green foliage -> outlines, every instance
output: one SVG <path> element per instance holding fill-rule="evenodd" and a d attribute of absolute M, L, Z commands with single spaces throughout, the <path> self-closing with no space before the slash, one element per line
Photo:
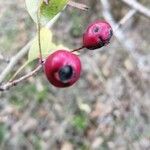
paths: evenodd
<path fill-rule="evenodd" d="M 83 19 L 84 19 L 82 15 L 80 14 L 78 10 L 74 10 L 71 14 L 72 24 L 70 31 L 70 33 L 73 37 L 77 38 L 82 36 L 82 28 L 84 27 L 83 23 L 84 24 L 82 20 Z"/>
<path fill-rule="evenodd" d="M 40 104 L 45 101 L 48 100 L 49 93 L 48 92 L 48 85 L 43 86 L 41 90 L 39 90 L 36 88 L 38 87 L 34 85 L 36 84 L 27 84 L 26 86 L 22 87 L 17 87 L 17 90 L 16 91 L 18 92 L 14 92 L 13 95 L 12 93 L 9 99 L 10 103 L 16 107 L 17 109 L 21 109 L 25 107 L 27 104 L 28 103 L 31 101 L 35 101 Z"/>
<path fill-rule="evenodd" d="M 79 131 L 82 131 L 87 127 L 88 123 L 87 117 L 83 114 L 81 113 L 82 114 L 75 115 L 72 121 L 72 125 Z"/>
<path fill-rule="evenodd" d="M 34 149 L 37 150 L 42 150 L 41 141 L 41 139 L 39 138 L 40 137 L 34 136 L 33 141 Z"/>
<path fill-rule="evenodd" d="M 65 6 L 69 0 L 49 0 L 49 4 L 47 6 L 47 4 L 43 2 L 41 5 L 41 13 L 42 19 L 41 17 L 41 22 L 45 23 L 47 22 L 60 12 Z"/>
<path fill-rule="evenodd" d="M 25 94 L 28 99 L 29 99 L 33 97 L 34 94 L 34 100 L 35 100 L 40 103 L 44 101 L 47 97 L 48 95 L 48 91 L 47 93 L 48 89 L 48 86 L 44 86 L 44 87 L 41 91 L 37 90 L 37 87 L 33 84 L 27 84 L 29 85 L 25 86 L 22 92 L 23 95 L 22 100 L 23 102 Z"/>
<path fill-rule="evenodd" d="M 12 95 L 10 103 L 18 108 L 22 108 L 25 104 L 25 101 L 22 99 L 18 97 L 16 96 L 18 95 Z"/>
<path fill-rule="evenodd" d="M 5 137 L 6 129 L 5 125 L 1 123 L 0 124 L 0 143 L 2 143 Z"/>
<path fill-rule="evenodd" d="M 45 88 L 37 93 L 37 99 L 38 103 L 42 103 L 43 101 L 47 99 L 48 93 L 47 95 L 48 91 L 48 88 L 46 86 Z"/>
<path fill-rule="evenodd" d="M 50 30 L 46 28 L 42 28 L 40 32 L 41 44 L 41 49 L 43 58 L 44 57 L 48 55 L 46 54 L 49 54 L 49 50 L 54 48 L 54 44 L 52 42 L 52 34 Z M 38 58 L 39 58 L 39 46 L 38 41 L 38 37 L 37 35 L 34 39 L 31 47 L 28 54 L 28 61 L 30 62 Z"/>
<path fill-rule="evenodd" d="M 44 25 L 48 22 L 60 12 L 67 4 L 68 0 L 49 0 L 49 3 L 47 4 L 43 1 L 45 0 L 26 0 L 26 4 L 27 10 L 34 21 L 37 23 L 37 14 L 39 7 L 40 9 L 40 22 L 43 26 Z"/>

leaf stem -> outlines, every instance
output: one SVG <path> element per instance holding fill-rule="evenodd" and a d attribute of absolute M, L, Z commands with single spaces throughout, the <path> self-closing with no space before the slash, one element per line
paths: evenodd
<path fill-rule="evenodd" d="M 38 39 L 39 53 L 40 61 L 41 65 L 43 61 L 42 55 L 41 44 L 41 32 L 40 34 L 41 29 L 40 18 L 40 3 L 38 8 L 37 15 L 37 27 Z"/>

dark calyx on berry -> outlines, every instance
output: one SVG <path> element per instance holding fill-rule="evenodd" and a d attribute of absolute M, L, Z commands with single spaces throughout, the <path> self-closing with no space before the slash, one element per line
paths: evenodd
<path fill-rule="evenodd" d="M 70 79 L 71 79 L 71 78 L 73 74 L 73 68 L 69 65 L 67 65 L 63 67 L 58 71 L 60 72 L 58 72 L 60 80 L 65 83 Z"/>
<path fill-rule="evenodd" d="M 95 29 L 93 30 L 96 34 L 99 30 L 99 27 L 95 27 Z"/>
<path fill-rule="evenodd" d="M 111 28 L 110 31 L 110 39 L 113 35 L 113 32 Z"/>

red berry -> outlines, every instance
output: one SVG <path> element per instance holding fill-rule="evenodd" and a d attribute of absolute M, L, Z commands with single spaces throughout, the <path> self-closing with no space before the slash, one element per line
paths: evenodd
<path fill-rule="evenodd" d="M 113 34 L 112 28 L 111 28 L 110 24 L 105 21 L 102 21 L 98 20 L 93 23 L 89 25 L 85 32 L 83 36 L 83 46 L 87 48 L 92 50 L 95 49 L 100 48 L 108 44 L 109 43 L 111 38 Z"/>
<path fill-rule="evenodd" d="M 45 62 L 44 67 L 46 76 L 50 83 L 57 87 L 68 87 L 72 85 L 79 79 L 81 70 L 81 64 L 80 60 L 77 55 L 74 54 L 65 50 L 59 50 L 53 53 L 54 54 L 49 55 Z"/>

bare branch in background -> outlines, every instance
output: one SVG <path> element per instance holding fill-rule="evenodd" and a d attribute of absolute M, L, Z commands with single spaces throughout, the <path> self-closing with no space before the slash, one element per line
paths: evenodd
<path fill-rule="evenodd" d="M 115 30 L 115 31 L 123 25 L 131 18 L 135 15 L 136 11 L 137 10 L 132 9 L 134 10 L 131 10 L 121 19 L 117 25 L 114 30 Z"/>
<path fill-rule="evenodd" d="M 125 33 L 121 30 L 120 25 L 122 25 L 126 23 L 135 13 L 135 9 L 132 10 L 126 15 L 125 16 L 119 23 L 119 24 L 115 21 L 111 12 L 110 4 L 108 0 L 101 0 L 101 1 L 103 8 L 103 15 L 106 20 L 111 24 L 114 30 L 114 34 L 118 40 L 124 47 L 132 57 L 136 63 L 139 69 L 142 70 L 149 71 L 150 61 L 150 56 L 148 55 L 146 55 L 138 54 L 134 45 L 134 43 L 131 39 L 126 37 Z"/>
<path fill-rule="evenodd" d="M 108 0 L 101 0 L 101 1 L 103 8 L 103 15 L 106 20 L 110 23 L 114 31 L 114 34 L 119 41 L 124 47 L 130 51 L 133 51 L 134 47 L 134 45 L 129 42 L 130 41 L 126 39 L 124 34 L 120 28 L 119 27 L 120 25 L 116 23 L 112 15 L 111 11 L 110 2 L 109 4 Z M 126 17 L 124 18 L 130 19 L 132 16 L 130 18 Z M 129 20 L 125 20 L 124 23 L 127 23 L 125 22 Z M 123 25 L 122 22 L 121 24 Z"/>
<path fill-rule="evenodd" d="M 121 0 L 132 8 L 136 10 L 140 13 L 149 18 L 150 18 L 150 9 L 147 8 L 138 2 L 134 0 Z"/>
<path fill-rule="evenodd" d="M 73 1 L 69 1 L 68 4 L 69 5 L 76 8 L 86 11 L 90 8 L 88 7 L 84 4 L 75 2 Z"/>

